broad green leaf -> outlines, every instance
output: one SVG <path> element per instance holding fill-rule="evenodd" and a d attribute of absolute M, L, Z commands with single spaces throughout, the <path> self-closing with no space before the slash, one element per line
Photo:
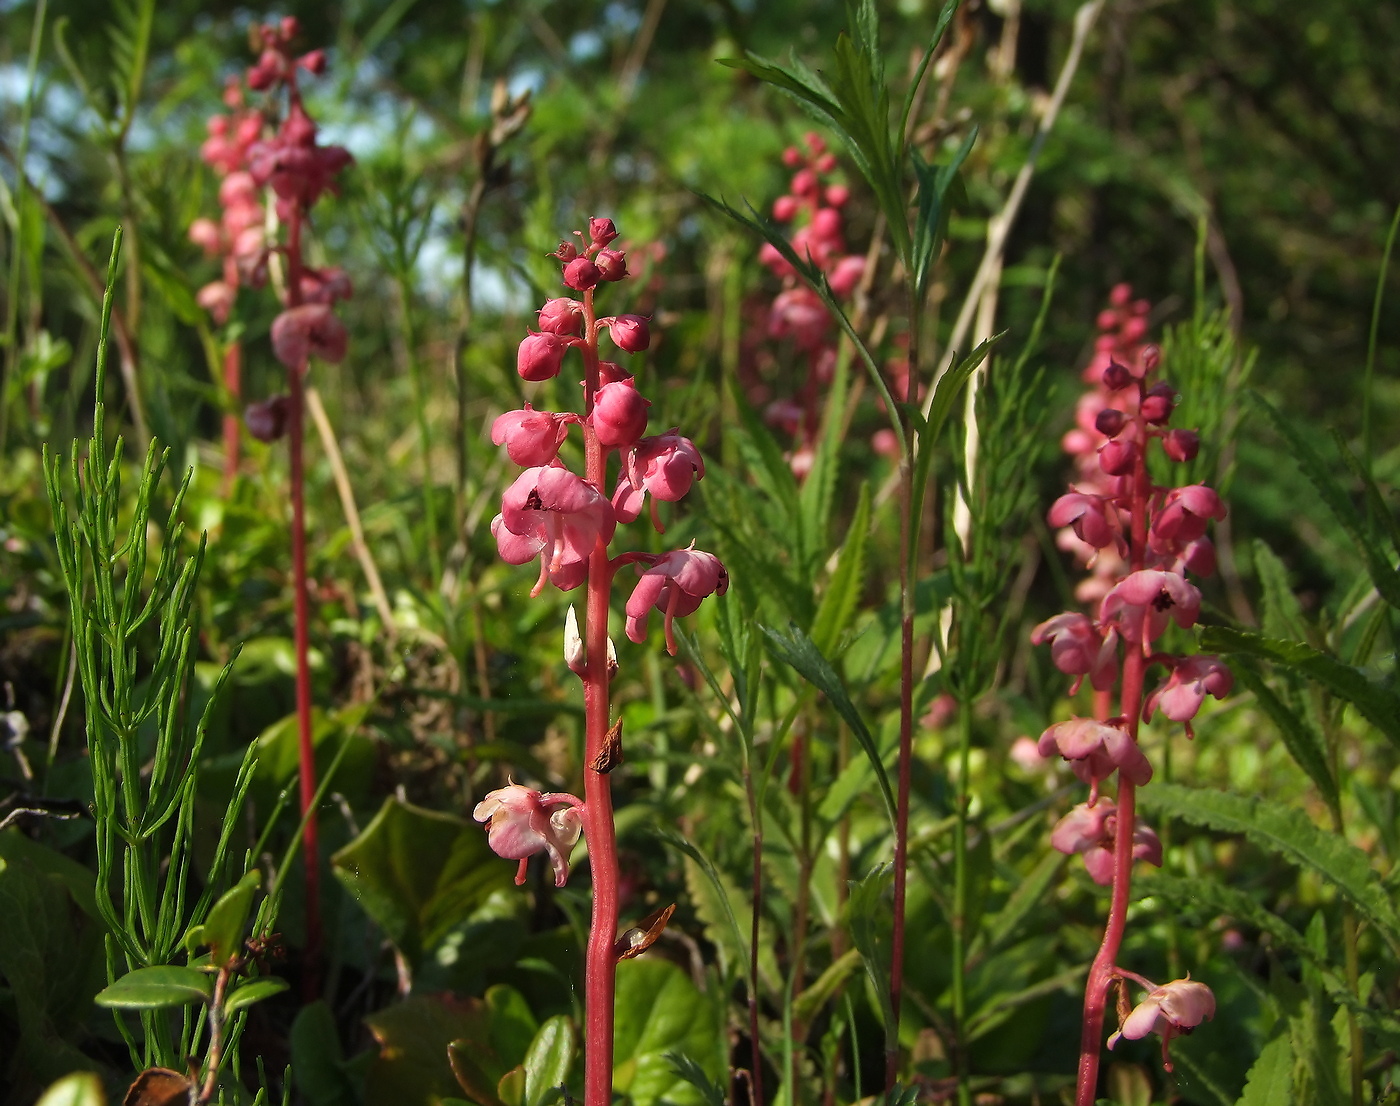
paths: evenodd
<path fill-rule="evenodd" d="M 288 990 L 289 986 L 286 980 L 278 977 L 261 977 L 238 986 L 229 995 L 225 1004 L 225 1013 L 230 1014 Z"/>
<path fill-rule="evenodd" d="M 1369 679 L 1363 672 L 1303 643 L 1264 637 L 1221 626 L 1207 626 L 1201 630 L 1202 647 L 1207 651 L 1225 654 L 1243 653 L 1289 667 L 1322 684 L 1337 695 L 1353 704 L 1362 715 L 1394 743 L 1400 746 L 1400 695 L 1378 682 Z"/>
<path fill-rule="evenodd" d="M 576 1051 L 575 1033 L 571 1021 L 561 1014 L 546 1020 L 532 1042 L 523 1063 L 525 1075 L 523 1106 L 545 1106 L 554 1091 L 566 1082 Z"/>
<path fill-rule="evenodd" d="M 813 623 L 811 636 L 814 646 L 823 654 L 833 653 L 855 613 L 865 583 L 865 561 L 870 525 L 870 497 L 868 484 L 860 485 L 857 506 L 841 549 L 837 566 L 823 594 Z"/>
<path fill-rule="evenodd" d="M 712 1079 L 718 1079 L 725 1069 L 725 1042 L 722 1032 L 722 1012 L 716 1008 L 714 996 L 699 991 L 686 973 L 669 961 L 638 957 L 618 964 L 615 1033 L 614 1079 L 616 1090 L 628 1096 L 635 1106 L 657 1106 L 661 1101 L 679 1106 L 703 1106 L 703 1097 L 690 1082 L 678 1075 L 668 1054 L 677 1053 L 689 1057 Z"/>
<path fill-rule="evenodd" d="M 483 997 L 489 1012 L 489 1041 L 503 1064 L 511 1068 L 522 1064 L 540 1027 L 524 996 L 514 987 L 499 984 L 489 988 Z"/>
<path fill-rule="evenodd" d="M 422 995 L 382 1008 L 364 1019 L 380 1049 L 365 1072 L 364 1102 L 411 1105 L 426 1103 L 431 1095 L 458 1095 L 463 1089 L 456 1078 L 450 1058 L 449 1047 L 466 1041 L 468 1054 L 480 1056 L 491 1052 L 487 1037 L 488 1014 L 481 1000 L 458 1000 L 449 995 Z M 495 1095 L 491 1095 L 485 1106 L 492 1106 Z"/>
<path fill-rule="evenodd" d="M 100 1078 L 94 1072 L 78 1072 L 63 1077 L 49 1087 L 38 1101 L 35 1106 L 107 1106 L 107 1101 Z"/>
<path fill-rule="evenodd" d="M 888 863 L 877 867 L 859 881 L 851 881 L 847 909 L 847 923 L 854 944 L 860 955 L 880 1006 L 880 1010 L 887 1035 L 893 1031 L 894 1013 L 889 990 L 892 922 L 891 907 L 885 900 L 885 893 L 892 880 L 892 869 Z"/>
<path fill-rule="evenodd" d="M 102 1006 L 133 1009 L 156 1009 L 209 1001 L 212 994 L 212 981 L 208 975 L 187 967 L 166 965 L 138 969 L 118 979 L 96 995 L 95 1001 Z"/>
<path fill-rule="evenodd" d="M 1224 792 L 1194 788 L 1162 782 L 1141 790 L 1139 797 L 1145 808 L 1226 833 L 1243 834 L 1258 845 L 1322 876 L 1355 904 L 1359 911 L 1376 925 L 1393 948 L 1400 947 L 1400 918 L 1364 853 L 1343 838 L 1315 826 L 1302 811 L 1255 797 L 1246 797 Z"/>
<path fill-rule="evenodd" d="M 1293 1101 L 1292 1072 L 1295 1058 L 1288 1034 L 1280 1034 L 1266 1044 L 1249 1070 L 1245 1088 L 1236 1106 L 1276 1106 Z"/>
<path fill-rule="evenodd" d="M 411 962 L 430 949 L 457 923 L 496 889 L 510 884 L 512 866 L 491 853 L 483 827 L 451 815 L 422 809 L 390 798 L 360 835 L 331 857 L 331 866 L 338 879 Z"/>
<path fill-rule="evenodd" d="M 760 627 L 768 638 L 770 650 L 776 658 L 789 665 L 823 694 L 851 728 L 875 771 L 881 794 L 892 826 L 896 820 L 895 803 L 887 772 L 874 737 L 847 693 L 843 682 L 826 658 L 799 626 L 791 621 L 785 634 L 766 626 Z"/>
<path fill-rule="evenodd" d="M 1335 807 L 1339 801 L 1338 789 L 1322 747 L 1321 741 L 1308 722 L 1293 712 L 1246 663 L 1235 663 L 1232 669 L 1236 679 L 1253 693 L 1261 709 L 1275 725 L 1292 757 L 1314 782 L 1330 807 Z"/>
<path fill-rule="evenodd" d="M 244 934 L 255 896 L 261 883 L 261 872 L 255 868 L 248 872 L 213 905 L 204 924 L 191 934 L 191 938 L 197 940 L 197 945 L 209 947 L 211 962 L 217 967 L 222 967 L 241 954 L 244 946 Z"/>

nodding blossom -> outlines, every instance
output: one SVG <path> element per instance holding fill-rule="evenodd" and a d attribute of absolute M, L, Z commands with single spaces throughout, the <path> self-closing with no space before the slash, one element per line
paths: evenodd
<path fill-rule="evenodd" d="M 1169 620 L 1174 621 L 1183 629 L 1192 627 L 1197 619 L 1201 602 L 1200 591 L 1177 572 L 1160 570 L 1141 570 L 1130 574 L 1112 588 L 1104 598 L 1100 608 L 1099 621 L 1101 625 L 1116 625 L 1125 640 L 1131 643 L 1149 643 L 1162 635 Z"/>
<path fill-rule="evenodd" d="M 619 522 L 631 522 L 639 516 L 645 494 L 649 492 L 656 499 L 671 502 L 680 501 L 690 490 L 695 480 L 704 477 L 704 463 L 698 450 L 691 440 L 679 434 L 677 427 L 664 434 L 639 440 L 627 453 L 623 472 L 613 498 L 613 503 Z M 664 531 L 653 509 L 653 521 L 658 531 Z"/>
<path fill-rule="evenodd" d="M 1118 633 L 1110 628 L 1104 633 L 1086 616 L 1077 612 L 1065 612 L 1037 625 L 1030 636 L 1031 643 L 1038 645 L 1050 641 L 1052 661 L 1061 672 L 1078 677 L 1070 689 L 1071 696 L 1076 693 L 1084 676 L 1088 675 L 1094 688 L 1101 691 L 1113 687 L 1118 675 Z"/>
<path fill-rule="evenodd" d="M 579 586 L 587 577 L 587 560 L 599 541 L 610 542 L 616 524 L 610 503 L 595 488 L 561 465 L 527 468 L 504 493 L 501 511 L 490 524 L 502 558 L 512 564 L 525 564 L 539 554 L 541 561 L 540 577 L 530 595 L 538 595 L 547 580 L 566 591 Z"/>
<path fill-rule="evenodd" d="M 533 467 L 548 465 L 557 455 L 560 447 L 567 436 L 569 423 L 578 420 L 576 415 L 536 411 L 527 402 L 522 409 L 504 413 L 493 421 L 491 436 L 493 444 L 506 446 L 508 455 L 513 462 L 522 466 Z"/>
<path fill-rule="evenodd" d="M 1065 855 L 1081 854 L 1090 877 L 1098 884 L 1106 886 L 1112 883 L 1114 872 L 1114 850 L 1116 830 L 1116 805 L 1110 799 L 1100 798 L 1094 804 L 1079 803 L 1055 825 L 1051 837 L 1051 846 Z M 1134 825 L 1132 854 L 1134 859 L 1146 861 L 1158 867 L 1162 865 L 1162 843 L 1153 830 L 1139 822 Z"/>
<path fill-rule="evenodd" d="M 1189 976 L 1185 979 L 1175 980 L 1151 990 L 1147 997 L 1123 1020 L 1120 1030 L 1109 1039 L 1108 1046 L 1112 1050 L 1119 1039 L 1141 1039 L 1155 1032 L 1161 1037 L 1163 1065 L 1167 1072 L 1174 1070 L 1169 1053 L 1170 1041 L 1179 1036 L 1188 1035 L 1204 1021 L 1213 1019 L 1216 1008 L 1215 996 L 1206 984 L 1191 980 Z"/>
<path fill-rule="evenodd" d="M 657 558 L 641 573 L 641 577 L 626 605 L 627 620 L 626 627 L 627 636 L 636 643 L 645 640 L 649 612 L 654 608 L 663 612 L 665 638 L 668 651 L 674 656 L 677 651 L 672 624 L 674 617 L 688 615 L 697 610 L 704 598 L 713 594 L 724 595 L 728 586 L 728 575 L 722 563 L 711 554 L 691 548 L 672 552 Z"/>
<path fill-rule="evenodd" d="M 1149 720 L 1158 707 L 1169 720 L 1186 723 L 1188 736 L 1191 732 L 1190 721 L 1195 717 L 1207 694 L 1222 700 L 1233 688 L 1233 675 L 1219 657 L 1210 655 L 1193 655 L 1170 659 L 1172 669 L 1170 677 L 1147 698 L 1143 714 L 1144 720 Z"/>
<path fill-rule="evenodd" d="M 1099 784 L 1118 770 L 1135 785 L 1143 785 L 1150 781 L 1153 771 L 1151 765 L 1132 736 L 1119 726 L 1084 718 L 1075 718 L 1053 725 L 1045 730 L 1038 742 L 1038 751 L 1046 758 L 1057 753 L 1070 763 L 1076 776 L 1091 787 L 1089 803 L 1093 805 L 1097 798 Z"/>
<path fill-rule="evenodd" d="M 511 782 L 507 787 L 489 792 L 474 808 L 474 820 L 487 823 L 489 846 L 503 858 L 520 860 L 514 883 L 521 886 L 526 880 L 529 857 L 542 852 L 548 855 L 553 870 L 556 887 L 565 887 L 569 873 L 569 856 L 582 831 L 584 803 L 569 793 L 543 793 Z"/>

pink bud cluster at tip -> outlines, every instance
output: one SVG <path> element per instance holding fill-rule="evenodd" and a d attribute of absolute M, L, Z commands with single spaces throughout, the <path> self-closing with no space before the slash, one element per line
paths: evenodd
<path fill-rule="evenodd" d="M 623 354 L 648 350 L 652 340 L 649 319 L 633 313 L 594 318 L 591 299 L 597 286 L 627 277 L 626 253 L 610 245 L 619 237 L 612 219 L 593 218 L 586 233 L 576 232 L 577 243 L 564 239 L 550 255 L 560 262 L 564 285 L 584 293 L 582 301 L 568 296 L 550 298 L 539 310 L 538 326 L 521 341 L 517 354 L 517 374 L 531 382 L 556 378 L 571 352 L 597 365 L 595 382 L 585 381 L 585 414 L 537 411 L 528 404 L 495 419 L 491 439 L 526 469 L 506 491 L 492 527 L 501 557 L 511 564 L 523 564 L 540 556 L 540 573 L 532 596 L 551 583 L 565 591 L 579 586 L 587 579 L 589 558 L 597 546 L 611 543 L 617 524 L 636 521 L 651 496 L 651 522 L 664 533 L 655 503 L 680 501 L 705 470 L 697 446 L 674 428 L 663 434 L 647 437 L 650 400 L 640 392 L 636 378 L 617 362 L 596 359 L 602 334 Z M 666 554 L 624 553 L 614 563 L 635 563 L 642 575 L 627 606 L 627 632 L 632 641 L 643 642 L 649 610 L 662 609 L 667 648 L 676 651 L 672 619 L 693 613 L 706 596 L 725 593 L 728 576 L 717 557 L 691 548 Z M 622 462 L 612 495 L 571 471 L 559 456 L 572 426 L 582 426 L 606 453 L 617 451 Z"/>
<path fill-rule="evenodd" d="M 520 860 L 514 883 L 521 885 L 525 882 L 529 857 L 544 852 L 549 858 L 557 887 L 565 887 L 569 873 L 569 856 L 582 831 L 584 802 L 569 793 L 543 793 L 511 782 L 507 787 L 491 791 L 474 808 L 473 819 L 487 824 L 489 847 L 503 858 Z"/>
<path fill-rule="evenodd" d="M 776 247 L 765 243 L 758 257 L 782 282 L 782 288 L 749 327 L 742 352 L 747 390 L 752 403 L 764 407 L 767 420 L 795 439 L 790 461 L 799 478 L 810 468 L 812 446 L 820 420 L 823 396 L 834 375 L 837 333 L 835 323 L 820 297 L 802 280 Z M 825 275 L 834 293 L 841 298 L 851 296 L 865 273 L 865 256 L 846 252 L 843 209 L 851 196 L 847 187 L 832 180 L 838 161 L 819 134 L 808 132 L 800 146 L 791 146 L 783 153 L 783 164 L 794 171 L 787 192 L 775 201 L 772 210 L 775 221 L 792 226 L 789 242 L 797 255 L 811 262 Z M 795 394 L 773 394 L 774 388 L 758 378 L 775 359 L 766 342 L 790 342 L 794 352 L 806 363 L 803 382 Z"/>
<path fill-rule="evenodd" d="M 1120 1039 L 1142 1039 L 1155 1032 L 1161 1037 L 1164 1070 L 1173 1071 L 1169 1050 L 1170 1042 L 1178 1036 L 1188 1035 L 1203 1022 L 1214 1018 L 1217 1001 L 1208 985 L 1189 979 L 1185 979 L 1175 980 L 1150 990 L 1146 998 L 1123 1019 L 1120 1030 L 1109 1037 L 1108 1046 L 1112 1050 Z"/>

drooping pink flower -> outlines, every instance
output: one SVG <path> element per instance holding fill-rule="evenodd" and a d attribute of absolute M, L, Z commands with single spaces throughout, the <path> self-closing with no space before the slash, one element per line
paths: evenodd
<path fill-rule="evenodd" d="M 715 555 L 691 548 L 662 555 L 641 573 L 641 577 L 626 605 L 626 633 L 630 640 L 639 643 L 645 640 L 649 613 L 654 607 L 664 614 L 664 629 L 668 652 L 674 656 L 677 651 L 672 625 L 674 617 L 693 614 L 705 598 L 713 594 L 724 595 L 728 585 L 728 573 Z"/>
<path fill-rule="evenodd" d="M 288 416 L 289 402 L 287 395 L 278 395 L 248 405 L 245 410 L 245 423 L 250 433 L 255 439 L 269 443 L 279 439 L 285 434 Z"/>
<path fill-rule="evenodd" d="M 503 494 L 502 510 L 490 524 L 502 558 L 509 564 L 525 564 L 537 555 L 541 557 L 540 576 L 531 594 L 538 595 L 547 579 L 566 592 L 580 585 L 587 577 L 587 560 L 598 542 L 610 541 L 616 525 L 610 502 L 591 485 L 560 465 L 527 468 Z"/>
<path fill-rule="evenodd" d="M 1113 686 L 1118 672 L 1116 631 L 1110 628 L 1103 634 L 1086 615 L 1075 612 L 1065 612 L 1035 626 L 1030 639 L 1035 646 L 1050 641 L 1052 661 L 1061 672 L 1078 677 L 1070 691 L 1071 695 L 1077 691 L 1083 676 L 1088 675 L 1095 690 L 1105 690 Z"/>
<path fill-rule="evenodd" d="M 1125 778 L 1140 786 L 1150 781 L 1153 771 L 1151 765 L 1132 736 L 1120 727 L 1090 719 L 1078 717 L 1052 725 L 1039 738 L 1038 749 L 1042 756 L 1059 755 L 1070 762 L 1075 775 L 1091 788 L 1089 804 L 1096 802 L 1099 782 L 1111 776 L 1115 770 L 1120 770 Z"/>
<path fill-rule="evenodd" d="M 1226 516 L 1226 508 L 1215 491 L 1204 485 L 1191 485 L 1169 491 L 1162 506 L 1155 514 L 1149 533 L 1149 544 L 1154 552 L 1161 553 L 1173 548 L 1182 546 L 1204 536 L 1209 519 L 1221 520 Z"/>
<path fill-rule="evenodd" d="M 1056 824 L 1051 836 L 1052 847 L 1067 855 L 1082 854 L 1087 871 L 1096 883 L 1105 886 L 1112 884 L 1116 827 L 1116 805 L 1112 800 L 1101 798 L 1093 804 L 1083 803 L 1077 805 Z M 1133 858 L 1162 867 L 1162 845 L 1156 833 L 1139 820 L 1135 822 L 1133 838 Z"/>
<path fill-rule="evenodd" d="M 1199 451 L 1199 436 L 1196 431 L 1181 429 L 1174 429 L 1167 432 L 1162 439 L 1163 450 L 1170 459 L 1179 462 L 1186 462 L 1195 458 Z"/>
<path fill-rule="evenodd" d="M 646 350 L 650 343 L 649 325 L 647 319 L 631 313 L 598 320 L 600 326 L 607 326 L 612 340 L 618 347 L 627 352 L 640 352 Z"/>
<path fill-rule="evenodd" d="M 589 417 L 600 443 L 606 448 L 624 447 L 632 445 L 645 433 L 650 402 L 636 389 L 634 379 L 630 379 L 603 384 L 596 393 L 593 412 Z"/>
<path fill-rule="evenodd" d="M 606 246 L 619 236 L 613 219 L 600 217 L 592 217 L 589 221 L 589 232 L 590 240 L 594 245 Z"/>
<path fill-rule="evenodd" d="M 1145 569 L 1131 573 L 1111 589 L 1104 598 L 1100 608 L 1099 621 L 1101 625 L 1116 624 L 1125 639 L 1134 644 L 1151 641 L 1161 636 L 1170 618 L 1184 629 L 1194 625 L 1198 617 L 1201 600 L 1200 592 L 1180 575 L 1169 571 Z"/>
<path fill-rule="evenodd" d="M 1096 549 L 1102 549 L 1111 545 L 1121 545 L 1122 541 L 1116 512 L 1102 496 L 1071 492 L 1059 497 L 1052 505 L 1047 517 L 1049 523 L 1056 528 L 1069 526 L 1081 540 Z"/>
<path fill-rule="evenodd" d="M 849 296 L 855 289 L 864 275 L 866 267 L 866 262 L 863 256 L 853 254 L 842 258 L 836 265 L 829 277 L 829 282 L 833 291 L 839 296 Z"/>
<path fill-rule="evenodd" d="M 1174 659 L 1172 672 L 1168 679 L 1149 696 L 1144 707 L 1143 718 L 1148 721 L 1159 707 L 1164 715 L 1173 721 L 1186 723 L 1190 732 L 1189 722 L 1198 712 L 1207 694 L 1223 700 L 1233 686 L 1233 676 L 1230 670 L 1218 656 L 1199 654 Z"/>
<path fill-rule="evenodd" d="M 542 852 L 548 855 L 554 874 L 556 887 L 565 887 L 569 873 L 569 854 L 582 832 L 584 803 L 569 793 L 542 793 L 512 782 L 506 787 L 489 792 L 474 808 L 473 819 L 487 824 L 489 846 L 503 858 L 520 860 L 514 883 L 521 886 L 526 880 L 529 857 Z"/>
<path fill-rule="evenodd" d="M 650 492 L 655 499 L 671 502 L 679 501 L 690 491 L 694 480 L 704 476 L 704 464 L 699 452 L 691 440 L 679 434 L 678 428 L 672 428 L 668 433 L 640 439 L 626 455 L 624 472 L 612 501 L 620 522 L 632 522 L 640 513 L 645 493 Z"/>
<path fill-rule="evenodd" d="M 337 363 L 343 359 L 347 349 L 348 335 L 344 324 L 326 304 L 305 304 L 285 310 L 274 319 L 271 328 L 272 345 L 277 359 L 289 369 L 305 371 L 309 356 L 314 355 L 328 362 Z"/>
<path fill-rule="evenodd" d="M 820 299 L 809 287 L 802 286 L 785 290 L 776 297 L 770 310 L 768 329 L 770 337 L 781 339 L 791 337 L 800 350 L 810 351 L 820 347 L 824 341 L 830 326 L 830 317 Z"/>
<path fill-rule="evenodd" d="M 517 372 L 524 380 L 541 381 L 558 376 L 564 355 L 572 343 L 569 338 L 549 331 L 530 332 L 519 345 L 517 359 Z"/>
<path fill-rule="evenodd" d="M 560 447 L 567 436 L 569 422 L 577 421 L 576 416 L 536 411 L 527 402 L 523 409 L 504 413 L 493 421 L 491 435 L 493 444 L 506 446 L 508 456 L 517 464 L 527 467 L 547 466 L 557 455 Z"/>
<path fill-rule="evenodd" d="M 583 304 L 566 296 L 548 299 L 538 313 L 539 326 L 542 331 L 565 337 L 581 337 L 584 323 Z"/>
<path fill-rule="evenodd" d="M 1172 1071 L 1169 1049 L 1170 1042 L 1177 1036 L 1188 1035 L 1204 1021 L 1213 1019 L 1216 1008 L 1215 996 L 1207 985 L 1188 978 L 1172 981 L 1151 991 L 1123 1022 L 1120 1030 L 1109 1038 L 1108 1047 L 1112 1050 L 1120 1038 L 1134 1040 L 1143 1038 L 1154 1032 L 1161 1036 L 1164 1070 Z"/>

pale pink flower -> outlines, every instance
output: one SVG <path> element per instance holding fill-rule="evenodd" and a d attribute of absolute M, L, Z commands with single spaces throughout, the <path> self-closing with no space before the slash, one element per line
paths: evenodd
<path fill-rule="evenodd" d="M 673 428 L 665 434 L 642 438 L 626 455 L 623 475 L 613 498 L 613 505 L 620 522 L 632 522 L 640 513 L 645 494 L 649 492 L 655 499 L 672 502 L 678 501 L 690 491 L 694 480 L 704 476 L 704 463 L 698 450 L 692 441 L 678 433 L 678 428 Z"/>
<path fill-rule="evenodd" d="M 489 792 L 473 811 L 474 820 L 487 823 L 489 846 L 503 858 L 520 860 L 514 883 L 521 885 L 525 882 L 529 857 L 542 852 L 548 855 L 554 874 L 556 887 L 565 887 L 569 873 L 569 854 L 582 832 L 584 805 L 577 797 L 566 793 L 544 793 L 513 783 L 506 787 Z"/>
<path fill-rule="evenodd" d="M 1051 835 L 1051 847 L 1067 855 L 1082 854 L 1087 871 L 1096 883 L 1106 886 L 1112 883 L 1113 877 L 1116 824 L 1116 805 L 1112 800 L 1101 798 L 1092 804 L 1082 803 L 1076 806 L 1057 823 Z M 1158 867 L 1162 865 L 1162 844 L 1154 831 L 1137 820 L 1134 827 L 1132 858 L 1146 861 Z"/>
<path fill-rule="evenodd" d="M 547 579 L 563 590 L 571 590 L 586 581 L 588 558 L 600 540 L 606 545 L 613 535 L 616 523 L 610 503 L 594 487 L 560 465 L 527 468 L 503 494 L 502 509 L 490 525 L 502 558 L 509 564 L 525 564 L 537 555 L 541 557 L 540 576 L 531 594 L 538 595 Z"/>
<path fill-rule="evenodd" d="M 1112 1050 L 1120 1038 L 1141 1039 L 1155 1032 L 1161 1036 L 1164 1069 L 1170 1072 L 1172 1068 L 1169 1052 L 1170 1041 L 1178 1036 L 1188 1035 L 1204 1021 L 1213 1019 L 1216 1007 L 1215 997 L 1209 987 L 1190 978 L 1172 981 L 1151 991 L 1123 1022 L 1120 1031 L 1111 1036 L 1107 1045 Z"/>
<path fill-rule="evenodd" d="M 1121 544 L 1117 514 L 1102 496 L 1071 492 L 1059 497 L 1052 506 L 1048 514 L 1048 522 L 1055 527 L 1070 527 L 1081 540 L 1096 549 Z"/>
<path fill-rule="evenodd" d="M 1229 693 L 1233 685 L 1233 674 L 1218 656 L 1199 654 L 1175 659 L 1170 677 L 1150 695 L 1146 702 L 1143 717 L 1147 721 L 1159 707 L 1164 715 L 1171 720 L 1189 724 L 1198 712 L 1207 694 L 1221 700 Z"/>
<path fill-rule="evenodd" d="M 1117 632 L 1111 629 L 1103 634 L 1086 615 L 1075 612 L 1065 612 L 1035 626 L 1030 639 L 1035 646 L 1050 641 L 1052 661 L 1061 672 L 1078 677 L 1069 691 L 1071 695 L 1076 693 L 1084 675 L 1089 675 L 1093 687 L 1099 691 L 1112 687 L 1117 677 Z"/>
<path fill-rule="evenodd" d="M 1133 572 L 1112 588 L 1104 598 L 1100 608 L 1099 621 L 1101 625 L 1116 624 L 1125 639 L 1134 644 L 1151 641 L 1161 636 L 1170 618 L 1183 628 L 1189 628 L 1197 621 L 1201 600 L 1200 591 L 1175 572 L 1145 569 Z"/>
<path fill-rule="evenodd" d="M 344 323 L 324 304 L 305 304 L 285 310 L 274 319 L 271 328 L 272 345 L 277 359 L 290 370 L 305 370 L 309 356 L 313 354 L 328 362 L 337 363 L 342 360 L 346 352 L 348 337 Z"/>
<path fill-rule="evenodd" d="M 1149 533 L 1149 543 L 1154 552 L 1162 553 L 1177 548 L 1204 536 L 1209 519 L 1221 520 L 1226 516 L 1226 508 L 1215 491 L 1204 485 L 1191 485 L 1169 491 L 1162 506 L 1155 514 Z"/>
<path fill-rule="evenodd" d="M 1120 769 L 1124 777 L 1139 786 L 1146 784 L 1152 777 L 1152 767 L 1135 740 L 1121 727 L 1078 717 L 1048 727 L 1039 739 L 1038 748 L 1042 756 L 1048 757 L 1057 753 L 1070 762 L 1075 775 L 1091 787 L 1089 803 L 1095 803 L 1099 783 Z"/>
<path fill-rule="evenodd" d="M 649 612 L 654 608 L 663 611 L 664 629 L 668 652 L 674 656 L 677 651 L 672 624 L 674 617 L 693 614 L 705 598 L 713 594 L 724 595 L 728 585 L 728 573 L 715 555 L 691 547 L 657 557 L 644 571 L 626 605 L 626 633 L 630 640 L 639 643 L 646 639 Z"/>

